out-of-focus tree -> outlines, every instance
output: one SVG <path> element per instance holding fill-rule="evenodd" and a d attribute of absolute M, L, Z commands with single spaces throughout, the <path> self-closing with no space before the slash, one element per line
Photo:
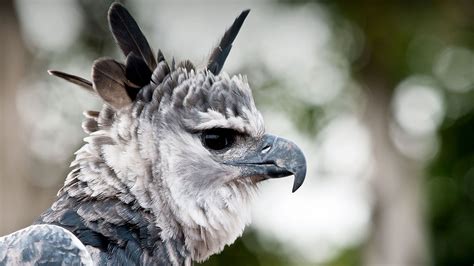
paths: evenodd
<path fill-rule="evenodd" d="M 20 2 L 9 0 L 0 2 L 0 36 L 6 36 L 0 45 L 0 122 L 2 126 L 0 132 L 0 235 L 16 230 L 24 226 L 31 224 L 40 213 L 49 207 L 62 183 L 67 172 L 67 164 L 63 162 L 59 165 L 31 154 L 31 137 L 33 133 L 22 123 L 21 112 L 25 112 L 31 106 L 22 106 L 22 97 L 19 93 L 19 89 L 26 84 L 28 79 L 44 80 L 47 75 L 46 68 L 50 61 L 62 57 L 62 62 L 67 62 L 74 59 L 87 57 L 93 59 L 100 55 L 110 55 L 113 51 L 113 40 L 103 38 L 108 29 L 104 22 L 107 8 L 112 1 L 78 1 L 78 5 L 82 10 L 84 17 L 77 40 L 72 40 L 73 45 L 65 51 L 46 52 L 24 39 L 25 34 L 22 29 L 16 8 Z M 38 119 L 34 124 L 37 127 L 46 121 Z M 103 14 L 95 13 L 89 10 L 104 10 Z M 44 6 L 44 3 L 38 2 L 33 4 Z M 49 34 L 56 34 L 53 27 Z M 45 149 L 43 154 L 47 155 L 50 151 Z M 51 127 L 52 132 L 58 130 Z M 51 138 L 45 141 L 55 141 Z M 24 90 L 32 90 L 32 87 Z"/>
<path fill-rule="evenodd" d="M 365 264 L 370 265 L 426 265 L 428 259 L 424 236 L 424 224 L 421 205 L 422 195 L 422 176 L 421 167 L 402 154 L 395 146 L 392 139 L 390 128 L 393 120 L 392 107 L 394 88 L 407 76 L 406 53 L 410 40 L 416 33 L 411 25 L 420 6 L 414 3 L 404 5 L 387 3 L 375 5 L 366 1 L 355 3 L 342 2 L 332 3 L 335 12 L 352 21 L 360 28 L 364 36 L 364 53 L 355 61 L 354 68 L 355 78 L 359 80 L 364 88 L 366 100 L 366 110 L 363 120 L 370 131 L 374 158 L 372 174 L 373 194 L 372 227 L 366 251 Z"/>
<path fill-rule="evenodd" d="M 469 1 L 413 1 L 374 3 L 370 1 L 327 1 L 327 5 L 336 14 L 355 23 L 364 34 L 364 53 L 353 65 L 354 76 L 366 87 L 367 109 L 365 120 L 371 131 L 374 144 L 375 168 L 373 173 L 374 193 L 373 225 L 367 248 L 365 262 L 369 265 L 418 265 L 430 263 L 437 265 L 467 265 L 473 262 L 474 231 L 470 225 L 474 222 L 472 197 L 473 149 L 472 135 L 473 123 L 473 89 L 472 77 L 474 73 L 472 51 L 474 38 L 473 3 Z M 446 116 L 440 130 L 438 157 L 430 165 L 430 172 L 425 170 L 432 154 L 415 160 L 406 156 L 396 145 L 393 134 L 395 96 L 400 83 L 414 75 L 423 75 L 430 78 L 435 86 L 444 89 Z M 445 62 L 439 62 L 450 46 L 469 47 L 465 57 L 444 56 Z M 462 91 L 450 88 L 458 77 L 467 81 L 467 87 Z M 465 67 L 455 68 L 460 63 L 455 60 L 468 62 Z M 427 213 L 421 206 L 428 206 Z M 428 232 L 427 240 L 422 236 Z M 429 238 L 429 245 L 424 245 Z"/>
<path fill-rule="evenodd" d="M 0 122 L 1 126 L 0 137 L 0 235 L 18 228 L 18 225 L 25 225 L 31 223 L 30 217 L 31 206 L 44 205 L 54 197 L 54 191 L 38 189 L 29 182 L 29 171 L 32 166 L 29 160 L 25 141 L 26 135 L 22 126 L 19 122 L 19 112 L 15 102 L 17 89 L 24 76 L 28 73 L 27 63 L 29 58 L 29 54 L 26 49 L 21 35 L 20 27 L 13 0 L 0 1 L 0 36 L 4 36 L 0 44 Z"/>

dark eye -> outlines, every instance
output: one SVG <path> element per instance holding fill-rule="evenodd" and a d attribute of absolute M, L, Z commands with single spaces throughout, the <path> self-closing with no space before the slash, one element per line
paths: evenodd
<path fill-rule="evenodd" d="M 202 132 L 202 139 L 203 145 L 207 148 L 211 150 L 221 150 L 230 147 L 235 141 L 237 133 L 236 131 L 231 129 L 217 128 L 206 130 Z"/>

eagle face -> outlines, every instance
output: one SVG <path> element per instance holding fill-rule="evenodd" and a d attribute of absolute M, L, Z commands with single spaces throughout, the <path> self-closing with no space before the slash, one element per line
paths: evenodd
<path fill-rule="evenodd" d="M 221 250 L 225 244 L 231 244 L 241 233 L 250 220 L 250 200 L 258 180 L 242 166 L 233 164 L 246 154 L 256 151 L 259 143 L 264 136 L 264 127 L 262 117 L 256 108 L 248 84 L 240 77 L 230 77 L 226 74 L 214 75 L 206 70 L 196 73 L 179 70 L 189 77 L 173 90 L 173 94 L 165 104 L 161 104 L 158 112 L 153 115 L 151 128 L 156 128 L 155 147 L 160 153 L 158 160 L 152 164 L 160 166 L 158 177 L 169 192 L 170 203 L 180 224 L 185 226 L 186 235 L 194 235 L 188 239 L 196 238 L 200 244 L 188 242 L 191 249 L 204 246 L 202 242 L 207 243 L 208 250 L 195 249 L 194 253 L 196 258 L 204 258 Z"/>
<path fill-rule="evenodd" d="M 296 175 L 295 187 L 298 188 L 305 170 L 304 156 L 296 145 L 286 140 L 265 133 L 263 119 L 254 102 L 250 88 L 245 78 L 238 76 L 229 77 L 226 73 L 216 75 L 206 70 L 196 72 L 178 67 L 173 75 L 178 82 L 174 88 L 165 94 L 158 87 L 153 93 L 149 102 L 139 100 L 133 105 L 142 107 L 129 108 L 130 112 L 142 110 L 138 117 L 136 151 L 143 149 L 141 161 L 149 162 L 153 173 L 153 184 L 160 184 L 155 187 L 147 187 L 155 194 L 166 193 L 166 204 L 172 208 L 173 217 L 183 229 L 187 238 L 187 243 L 195 259 L 199 261 L 203 260 L 211 254 L 221 251 L 226 244 L 230 244 L 242 233 L 244 228 L 250 221 L 250 202 L 258 183 L 265 179 Z"/>
<path fill-rule="evenodd" d="M 78 151 L 73 166 L 77 168 L 68 177 L 63 191 L 76 184 L 76 179 L 87 184 L 88 188 L 80 192 L 83 198 L 116 198 L 127 204 L 133 204 L 153 215 L 163 240 L 182 237 L 193 260 L 202 261 L 221 250 L 242 234 L 244 227 L 250 222 L 250 201 L 260 181 L 294 175 L 293 193 L 302 185 L 306 172 L 306 163 L 302 151 L 292 142 L 266 133 L 262 116 L 255 105 L 250 87 L 245 77 L 240 75 L 231 77 L 221 70 L 235 38 L 248 12 L 244 11 L 226 32 L 217 47 L 212 52 L 206 68 L 197 70 L 188 60 L 175 65 L 174 58 L 170 65 L 160 50 L 156 58 L 138 26 L 126 9 L 116 2 L 109 11 L 110 27 L 118 44 L 126 56 L 126 62 L 122 63 L 106 58 L 95 60 L 92 70 L 92 82 L 72 75 L 57 71 L 51 73 L 83 87 L 97 94 L 105 103 L 101 112 L 88 112 L 83 127 L 90 136 L 85 140 L 89 143 Z"/>
<path fill-rule="evenodd" d="M 159 136 L 167 136 L 160 140 L 158 149 L 165 152 L 160 160 L 168 177 L 174 176 L 172 182 L 177 182 L 176 186 L 183 186 L 205 196 L 211 191 L 236 182 L 245 182 L 245 169 L 232 163 L 243 157 L 247 153 L 255 151 L 265 132 L 262 116 L 256 108 L 248 84 L 240 77 L 235 76 L 231 78 L 226 74 L 215 76 L 209 72 L 204 71 L 196 74 L 191 73 L 190 78 L 177 87 L 174 92 L 176 96 L 171 100 L 168 107 L 164 106 L 162 116 L 155 121 L 160 125 Z M 198 195 L 188 195 L 194 197 Z"/>

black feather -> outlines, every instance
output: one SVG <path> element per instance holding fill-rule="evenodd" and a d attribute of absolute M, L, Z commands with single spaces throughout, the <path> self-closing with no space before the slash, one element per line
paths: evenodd
<path fill-rule="evenodd" d="M 171 66 L 171 72 L 174 72 L 176 69 L 176 62 L 174 57 L 172 57 Z"/>
<path fill-rule="evenodd" d="M 134 52 L 136 55 L 140 55 L 147 64 L 150 70 L 153 71 L 156 66 L 156 61 L 147 40 L 140 29 L 136 22 L 124 6 L 118 3 L 114 3 L 109 10 L 108 16 L 110 28 L 116 41 L 125 55 L 126 57 L 130 52 Z"/>
<path fill-rule="evenodd" d="M 93 88 L 104 101 L 116 109 L 118 109 L 131 103 L 133 101 L 128 94 L 126 87 L 127 87 L 128 81 L 125 74 L 125 66 L 112 59 L 106 59 L 102 58 L 95 61 L 92 70 Z"/>
<path fill-rule="evenodd" d="M 90 92 L 95 93 L 94 89 L 93 88 L 92 82 L 83 78 L 70 74 L 59 71 L 53 70 L 48 70 L 49 74 L 63 79 L 67 81 L 77 85 L 85 89 Z"/>
<path fill-rule="evenodd" d="M 134 84 L 138 85 L 140 88 L 148 84 L 149 84 L 151 77 L 152 73 L 143 59 L 135 54 L 136 53 L 132 52 L 127 56 L 126 63 L 126 71 L 125 69 L 127 79 Z"/>
<path fill-rule="evenodd" d="M 157 55 L 157 59 L 158 63 L 163 62 L 161 61 L 166 61 L 164 56 L 161 50 L 159 48 Z"/>
<path fill-rule="evenodd" d="M 211 53 L 209 60 L 208 59 L 207 69 L 216 75 L 220 72 L 231 49 L 232 48 L 232 44 L 240 30 L 241 27 L 247 16 L 250 11 L 251 10 L 247 9 L 242 12 L 235 20 L 231 27 L 226 31 L 219 44 Z"/>

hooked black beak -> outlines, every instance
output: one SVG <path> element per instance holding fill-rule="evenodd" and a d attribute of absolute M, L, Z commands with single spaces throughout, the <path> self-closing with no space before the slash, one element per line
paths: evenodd
<path fill-rule="evenodd" d="M 240 160 L 227 163 L 229 164 L 239 166 L 244 169 L 244 175 L 249 176 L 261 176 L 265 179 L 272 178 L 277 178 L 295 175 L 292 192 L 294 192 L 303 184 L 306 173 L 306 161 L 302 152 L 297 145 L 288 140 L 271 135 L 265 134 L 257 147 L 257 149 L 250 153 Z"/>

